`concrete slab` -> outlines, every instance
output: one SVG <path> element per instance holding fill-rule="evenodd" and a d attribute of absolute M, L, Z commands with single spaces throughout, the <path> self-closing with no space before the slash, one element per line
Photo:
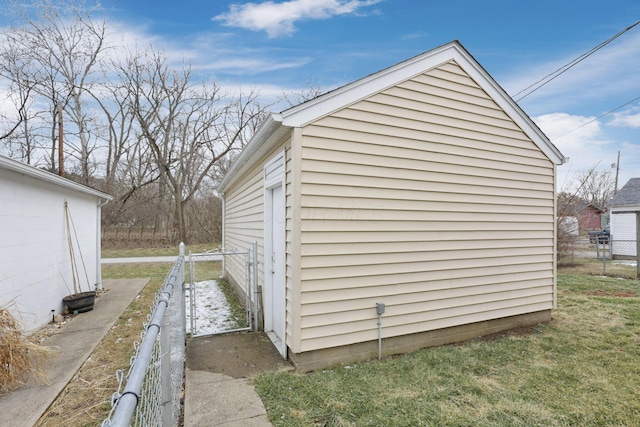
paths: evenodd
<path fill-rule="evenodd" d="M 243 426 L 266 427 L 271 425 L 266 415 L 266 411 L 262 402 L 251 382 L 251 377 L 260 373 L 292 370 L 293 366 L 281 357 L 267 336 L 262 332 L 238 332 L 190 339 L 187 344 L 187 355 L 185 389 L 184 425 L 189 427 L 212 426 L 238 427 Z"/>
<path fill-rule="evenodd" d="M 281 356 L 265 333 L 261 332 L 239 332 L 233 333 L 199 337 L 190 339 L 187 344 L 187 365 L 188 369 L 224 374 L 234 378 L 247 378 L 260 373 L 293 370 L 293 366 L 287 361 L 283 360 Z"/>
<path fill-rule="evenodd" d="M 29 427 L 33 426 L 56 398 L 93 351 L 111 327 L 115 324 L 119 317 L 144 287 L 148 283 L 148 279 L 111 279 L 103 281 L 103 287 L 109 290 L 96 299 L 93 310 L 73 318 L 44 342 L 45 346 L 57 348 L 58 354 L 47 368 L 48 385 L 30 378 L 24 386 L 0 397 L 0 426 Z"/>
<path fill-rule="evenodd" d="M 231 426 L 235 425 L 242 426 L 271 426 L 266 417 L 266 411 L 262 402 L 249 380 L 244 378 L 238 379 L 225 375 L 201 371 L 194 371 L 186 369 L 186 386 L 184 426 Z"/>

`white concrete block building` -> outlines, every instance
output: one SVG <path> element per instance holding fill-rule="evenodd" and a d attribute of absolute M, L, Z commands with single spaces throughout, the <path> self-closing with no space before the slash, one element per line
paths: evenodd
<path fill-rule="evenodd" d="M 65 207 L 67 203 L 75 231 L 72 240 L 79 271 L 79 283 L 83 291 L 94 290 L 101 287 L 100 252 L 100 220 L 101 206 L 110 200 L 112 196 L 0 155 L 0 306 L 10 308 L 27 330 L 36 328 L 51 321 L 53 313 L 60 313 L 63 309 L 63 297 L 74 293 L 71 269 L 71 257 Z"/>

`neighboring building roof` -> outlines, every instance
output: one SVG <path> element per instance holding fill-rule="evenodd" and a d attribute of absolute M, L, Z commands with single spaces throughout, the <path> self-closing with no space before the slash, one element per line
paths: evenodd
<path fill-rule="evenodd" d="M 588 208 L 591 208 L 601 213 L 604 213 L 604 210 L 592 203 L 584 202 L 578 204 L 575 209 L 576 213 Z"/>
<path fill-rule="evenodd" d="M 617 206 L 640 205 L 640 178 L 632 178 L 623 186 L 611 200 L 609 204 L 612 207 Z"/>
<path fill-rule="evenodd" d="M 530 118 L 458 41 L 453 41 L 334 90 L 279 113 L 272 113 L 261 125 L 249 143 L 220 184 L 219 191 L 223 192 L 251 166 L 251 159 L 259 158 L 276 146 L 291 128 L 301 127 L 371 95 L 453 60 L 490 96 L 529 137 L 552 162 L 559 165 L 567 160 Z"/>
<path fill-rule="evenodd" d="M 0 155 L 0 168 L 6 169 L 56 185 L 103 199 L 107 201 L 113 199 L 113 197 L 107 194 L 54 174 L 34 167 L 29 165 L 9 158 L 4 156 Z"/>

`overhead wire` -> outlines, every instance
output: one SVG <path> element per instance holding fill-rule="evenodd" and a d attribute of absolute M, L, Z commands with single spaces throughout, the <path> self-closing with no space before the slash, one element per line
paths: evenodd
<path fill-rule="evenodd" d="M 592 119 L 573 129 L 559 136 L 553 138 L 553 142 L 579 129 L 612 113 L 638 100 L 640 100 L 640 96 L 635 98 L 597 117 Z"/>
<path fill-rule="evenodd" d="M 513 95 L 514 98 L 526 91 L 529 91 L 515 100 L 518 102 L 536 91 L 567 71 L 593 54 L 613 41 L 640 24 L 640 20 L 617 33 L 613 36 L 601 43 L 554 71 L 535 82 Z"/>

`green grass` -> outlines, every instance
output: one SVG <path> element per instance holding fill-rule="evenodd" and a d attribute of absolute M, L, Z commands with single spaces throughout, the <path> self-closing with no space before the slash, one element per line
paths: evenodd
<path fill-rule="evenodd" d="M 426 349 L 398 357 L 350 365 L 303 375 L 294 373 L 267 373 L 253 379 L 267 410 L 269 420 L 276 426 L 619 426 L 640 425 L 640 281 L 602 277 L 569 270 L 559 274 L 558 308 L 553 311 L 553 321 L 529 329 L 524 333 L 506 333 L 491 339 L 477 339 L 460 344 Z"/>
<path fill-rule="evenodd" d="M 233 290 L 231 284 L 224 279 L 218 279 L 217 282 L 227 301 L 231 313 L 231 317 L 235 322 L 238 328 L 244 328 L 249 326 L 245 304 Z"/>
<path fill-rule="evenodd" d="M 102 248 L 101 253 L 103 258 L 113 258 L 136 257 L 165 256 L 177 256 L 179 250 L 178 245 L 174 247 L 140 248 Z M 190 251 L 193 253 L 199 253 L 208 250 L 216 249 L 219 245 L 215 244 L 200 244 L 198 245 L 188 245 L 185 249 L 187 255 Z"/>
<path fill-rule="evenodd" d="M 603 265 L 603 262 L 591 259 L 577 259 L 568 265 L 562 267 L 561 270 L 566 273 L 571 273 L 598 276 L 604 276 L 618 278 L 633 279 L 637 278 L 637 270 L 635 266 L 630 266 L 621 261 L 611 260 L 607 260 Z"/>

